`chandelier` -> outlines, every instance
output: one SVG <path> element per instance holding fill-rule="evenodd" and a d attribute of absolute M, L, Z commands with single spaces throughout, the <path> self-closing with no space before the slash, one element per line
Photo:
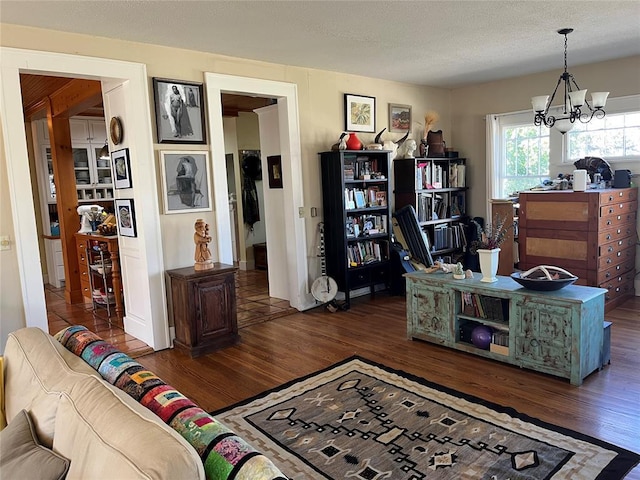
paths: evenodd
<path fill-rule="evenodd" d="M 567 70 L 567 35 L 574 31 L 571 27 L 558 30 L 559 35 L 564 35 L 564 71 L 560 77 L 551 96 L 545 95 L 532 97 L 532 106 L 535 113 L 534 122 L 536 126 L 544 125 L 550 128 L 554 126 L 563 134 L 571 130 L 576 120 L 587 124 L 594 116 L 599 119 L 604 118 L 605 114 L 604 108 L 609 92 L 591 92 L 591 105 L 586 99 L 587 89 L 581 90 L 574 78 Z M 561 113 L 549 114 L 549 110 L 561 83 L 564 87 L 564 100 Z M 586 106 L 585 112 L 582 109 Z"/>

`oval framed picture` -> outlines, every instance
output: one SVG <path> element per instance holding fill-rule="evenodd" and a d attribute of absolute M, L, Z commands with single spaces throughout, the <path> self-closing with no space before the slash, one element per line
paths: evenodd
<path fill-rule="evenodd" d="M 123 130 L 122 123 L 119 117 L 113 116 L 110 121 L 110 137 L 113 143 L 117 145 L 121 143 L 123 138 Z"/>

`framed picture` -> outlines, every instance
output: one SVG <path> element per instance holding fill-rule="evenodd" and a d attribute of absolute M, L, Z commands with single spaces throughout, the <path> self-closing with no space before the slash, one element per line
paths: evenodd
<path fill-rule="evenodd" d="M 268 156 L 267 159 L 268 168 L 269 188 L 276 189 L 276 188 L 283 189 L 282 173 L 281 160 L 281 155 L 275 156 Z"/>
<path fill-rule="evenodd" d="M 411 106 L 409 105 L 394 104 L 390 103 L 389 106 L 389 132 L 396 132 L 405 133 L 409 131 L 411 126 Z"/>
<path fill-rule="evenodd" d="M 160 160 L 163 191 L 164 214 L 196 212 L 212 210 L 208 154 L 208 151 L 162 151 Z"/>
<path fill-rule="evenodd" d="M 136 225 L 135 220 L 134 199 L 115 199 L 115 209 L 117 221 L 117 228 L 120 235 L 130 237 L 136 237 Z"/>
<path fill-rule="evenodd" d="M 364 96 L 349 94 L 344 94 L 345 108 L 345 130 L 355 132 L 375 132 L 375 97 Z"/>
<path fill-rule="evenodd" d="M 153 85 L 158 143 L 189 144 L 206 144 L 206 139 L 203 88 L 202 83 L 195 83 L 169 79 L 153 78 Z"/>
<path fill-rule="evenodd" d="M 115 189 L 131 188 L 132 186 L 130 161 L 129 156 L 129 148 L 118 150 L 111 153 L 112 162 L 113 181 Z"/>

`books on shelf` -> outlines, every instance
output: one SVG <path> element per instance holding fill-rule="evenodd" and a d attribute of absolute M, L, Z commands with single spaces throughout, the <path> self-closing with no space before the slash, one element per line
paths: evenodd
<path fill-rule="evenodd" d="M 389 253 L 388 242 L 384 240 L 380 241 L 374 240 L 367 240 L 349 244 L 347 248 L 347 254 L 348 268 L 352 268 L 377 262 L 380 262 L 389 258 Z"/>
<path fill-rule="evenodd" d="M 387 206 L 387 192 L 381 189 L 377 186 L 371 186 L 364 189 L 354 188 L 345 188 L 345 209 L 385 207 Z"/>
<path fill-rule="evenodd" d="M 508 300 L 496 297 L 489 296 L 466 292 L 461 292 L 461 310 L 463 314 L 500 323 L 508 323 Z"/>

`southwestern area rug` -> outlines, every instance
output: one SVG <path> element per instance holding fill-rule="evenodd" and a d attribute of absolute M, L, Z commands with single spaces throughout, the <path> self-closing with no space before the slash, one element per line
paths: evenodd
<path fill-rule="evenodd" d="M 301 480 L 315 479 L 396 480 L 440 479 L 534 480 L 557 479 L 620 479 L 640 461 L 640 455 L 605 442 L 522 415 L 513 410 L 456 392 L 425 380 L 356 356 L 322 371 L 300 379 L 214 414 L 220 421 L 246 438 L 273 461 L 290 479 Z"/>

